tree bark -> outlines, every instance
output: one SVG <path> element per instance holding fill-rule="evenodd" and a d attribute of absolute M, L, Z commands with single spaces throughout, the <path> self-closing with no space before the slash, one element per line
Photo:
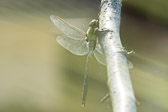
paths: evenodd
<path fill-rule="evenodd" d="M 108 85 L 113 108 L 113 112 L 136 112 L 136 101 L 133 90 L 130 78 L 130 75 L 128 66 L 127 53 L 124 49 L 121 42 L 120 37 L 120 17 L 121 9 L 122 3 L 121 5 L 122 0 L 102 0 L 101 2 L 99 20 L 99 29 L 103 32 L 99 38 L 99 41 L 104 51 L 104 53 L 106 57 L 107 65 L 108 81 Z"/>

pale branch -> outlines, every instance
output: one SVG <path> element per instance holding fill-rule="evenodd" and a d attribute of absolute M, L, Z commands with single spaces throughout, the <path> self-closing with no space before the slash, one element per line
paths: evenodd
<path fill-rule="evenodd" d="M 128 65 L 127 54 L 122 45 L 120 38 L 120 32 L 119 27 L 120 29 L 120 17 L 121 9 L 122 3 L 121 5 L 122 0 L 102 0 L 101 2 L 99 18 L 99 29 L 103 32 L 100 35 L 99 40 L 102 47 L 106 56 L 107 65 L 108 81 L 108 85 L 113 108 L 113 112 L 136 112 L 136 101 L 133 90 L 130 78 L 130 75 Z"/>

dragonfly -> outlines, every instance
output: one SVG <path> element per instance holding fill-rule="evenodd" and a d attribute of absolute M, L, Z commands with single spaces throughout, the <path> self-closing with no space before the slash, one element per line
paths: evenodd
<path fill-rule="evenodd" d="M 88 79 L 87 75 L 88 67 L 88 62 L 92 54 L 93 53 L 97 61 L 103 65 L 106 65 L 106 58 L 103 52 L 103 50 L 100 45 L 98 41 L 98 37 L 96 33 L 96 29 L 98 28 L 98 21 L 94 19 L 89 23 L 89 27 L 87 31 L 88 32 L 85 32 L 82 30 L 68 23 L 64 20 L 61 18 L 57 16 L 51 15 L 50 18 L 53 23 L 66 35 L 64 36 L 58 36 L 56 37 L 56 41 L 63 47 L 69 51 L 73 54 L 81 56 L 87 55 L 86 63 L 85 67 L 84 82 L 82 96 L 82 106 L 85 106 L 85 104 L 88 88 L 87 79 Z"/>
<path fill-rule="evenodd" d="M 63 47 L 72 53 L 72 54 L 82 56 L 87 55 L 86 63 L 85 68 L 84 80 L 82 96 L 82 106 L 85 106 L 86 98 L 87 97 L 88 85 L 87 81 L 88 81 L 87 73 L 88 69 L 88 63 L 91 56 L 93 54 L 98 62 L 103 65 L 106 65 L 106 58 L 104 54 L 104 52 L 99 42 L 98 37 L 97 28 L 98 30 L 98 20 L 94 19 L 89 23 L 89 27 L 87 31 L 88 32 L 85 32 L 82 30 L 70 24 L 58 16 L 51 15 L 50 18 L 53 23 L 66 35 L 64 36 L 58 36 L 56 37 L 56 41 Z M 132 68 L 132 65 L 129 61 L 129 68 Z"/>

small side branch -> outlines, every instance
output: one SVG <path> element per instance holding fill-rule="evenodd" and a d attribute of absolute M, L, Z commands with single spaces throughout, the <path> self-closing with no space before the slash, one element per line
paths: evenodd
<path fill-rule="evenodd" d="M 101 3 L 101 8 L 99 18 L 99 30 L 104 31 L 100 36 L 99 40 L 102 47 L 106 56 L 107 65 L 108 81 L 108 85 L 110 93 L 111 100 L 113 105 L 113 112 L 136 112 L 136 102 L 131 82 L 130 77 L 130 73 L 129 73 L 127 55 L 124 49 L 123 48 L 120 38 L 119 29 L 120 25 L 120 21 L 121 5 L 122 0 L 102 0 Z"/>

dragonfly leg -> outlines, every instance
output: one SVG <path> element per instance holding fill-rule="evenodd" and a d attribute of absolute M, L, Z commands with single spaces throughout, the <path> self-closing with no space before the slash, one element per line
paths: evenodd
<path fill-rule="evenodd" d="M 104 29 L 95 28 L 95 31 L 94 31 L 96 35 L 100 37 L 108 32 L 114 32 L 112 30 Z"/>

